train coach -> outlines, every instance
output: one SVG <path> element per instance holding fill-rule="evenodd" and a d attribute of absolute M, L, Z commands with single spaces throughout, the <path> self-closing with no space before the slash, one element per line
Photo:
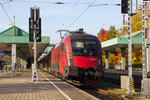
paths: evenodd
<path fill-rule="evenodd" d="M 47 62 L 48 60 L 48 67 L 45 67 L 50 73 L 64 80 L 64 79 L 71 80 L 77 80 L 81 82 L 83 82 L 89 79 L 98 79 L 103 77 L 104 73 L 104 69 L 102 66 L 102 51 L 100 42 L 97 37 L 87 34 L 70 34 L 72 35 L 67 35 L 67 36 L 63 38 L 61 42 L 55 46 L 47 56 L 45 60 L 43 59 L 44 63 L 45 61 Z M 44 65 L 40 66 L 43 67 L 43 66 Z"/>

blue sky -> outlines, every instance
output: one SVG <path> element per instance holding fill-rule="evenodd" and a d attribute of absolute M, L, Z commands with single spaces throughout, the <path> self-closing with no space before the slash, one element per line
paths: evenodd
<path fill-rule="evenodd" d="M 42 19 L 42 36 L 50 36 L 51 43 L 56 43 L 60 41 L 60 38 L 59 33 L 55 33 L 57 30 L 62 29 L 76 30 L 80 28 L 84 28 L 85 31 L 90 34 L 97 36 L 97 34 L 101 28 L 108 29 L 110 25 L 115 25 L 116 27 L 117 28 L 122 27 L 122 20 L 121 7 L 116 6 L 112 6 L 112 4 L 120 4 L 122 0 L 96 0 L 94 4 L 111 4 L 107 6 L 94 6 L 89 8 L 73 25 L 70 24 L 90 5 L 86 4 L 80 4 L 83 3 L 91 3 L 95 0 L 61 0 L 61 2 L 68 3 L 74 3 L 72 4 L 64 4 L 60 5 L 52 4 L 52 2 L 60 2 L 60 0 L 12 0 L 12 2 L 6 3 L 4 3 L 10 0 L 0 0 L 0 2 L 4 4 L 5 5 L 3 5 L 11 20 L 13 21 L 13 17 L 15 14 L 16 20 L 16 25 L 27 32 L 28 32 L 29 28 L 28 27 L 28 19 L 30 16 L 30 7 L 34 7 L 34 5 L 41 8 L 40 9 L 40 15 Z M 12 26 L 8 24 L 9 20 L 3 10 L 1 6 L 0 8 L 0 16 L 1 14 L 0 23 L 0 32 Z M 135 8 L 135 0 L 133 0 L 133 8 Z M 141 1 L 142 0 L 138 0 L 139 5 Z M 43 2 L 43 3 L 37 3 L 39 2 Z M 46 3 L 45 4 L 44 2 L 48 2 Z"/>

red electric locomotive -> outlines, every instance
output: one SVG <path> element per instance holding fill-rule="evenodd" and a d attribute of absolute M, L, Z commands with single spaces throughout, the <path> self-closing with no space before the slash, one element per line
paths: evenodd
<path fill-rule="evenodd" d="M 102 51 L 100 42 L 97 37 L 87 34 L 70 34 L 72 35 L 67 35 L 66 37 L 62 39 L 62 41 L 54 47 L 51 51 L 51 58 L 50 62 L 51 66 L 50 68 L 51 70 L 50 72 L 60 78 L 69 80 L 77 80 L 81 82 L 83 82 L 88 79 L 94 79 L 103 77 L 103 70 L 104 72 L 102 65 Z"/>

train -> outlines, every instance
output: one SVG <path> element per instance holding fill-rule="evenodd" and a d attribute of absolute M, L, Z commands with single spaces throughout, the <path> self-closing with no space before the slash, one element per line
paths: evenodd
<path fill-rule="evenodd" d="M 63 80 L 76 80 L 82 83 L 89 79 L 99 79 L 103 78 L 104 72 L 104 68 L 102 65 L 102 51 L 101 44 L 98 38 L 95 36 L 81 32 L 79 32 L 83 34 L 71 34 L 64 37 L 61 41 L 61 42 L 54 46 L 47 56 L 46 56 L 37 63 L 40 65 L 38 65 L 40 69 L 43 69 L 53 75 L 62 79 Z"/>

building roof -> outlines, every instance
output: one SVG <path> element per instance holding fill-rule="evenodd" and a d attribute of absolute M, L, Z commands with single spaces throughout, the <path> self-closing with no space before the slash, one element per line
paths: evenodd
<path fill-rule="evenodd" d="M 28 33 L 16 26 L 13 26 L 7 29 L 2 32 L 0 32 L 0 52 L 5 51 L 11 51 L 11 44 L 15 44 L 17 45 L 17 49 L 24 53 L 27 56 L 31 56 L 32 58 L 33 54 L 33 42 L 29 42 L 29 33 Z M 42 36 L 41 38 L 41 42 L 37 42 L 37 58 L 40 52 L 41 54 L 49 44 L 50 42 L 50 37 L 48 36 Z"/>
<path fill-rule="evenodd" d="M 105 50 L 113 50 L 117 48 L 127 48 L 128 46 L 128 35 L 125 35 L 127 36 L 123 36 L 118 38 L 113 38 L 113 39 L 102 42 L 102 49 Z M 142 46 L 142 31 L 140 31 L 132 33 L 132 43 L 135 49 L 136 47 L 136 49 L 139 48 L 139 50 Z M 147 40 L 147 44 L 150 45 L 150 37 L 148 34 L 147 37 L 148 35 Z M 147 29 L 147 33 L 149 33 L 149 29 Z"/>

